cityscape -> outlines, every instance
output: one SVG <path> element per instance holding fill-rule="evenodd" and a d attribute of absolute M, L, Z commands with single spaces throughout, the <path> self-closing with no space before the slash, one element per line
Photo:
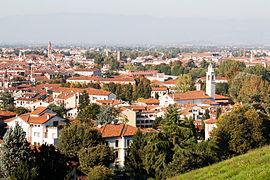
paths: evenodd
<path fill-rule="evenodd" d="M 71 1 L 63 4 L 63 0 L 58 0 L 53 6 L 41 3 L 18 2 L 13 11 L 0 7 L 0 19 L 4 28 L 0 32 L 0 175 L 0 179 L 24 180 L 47 179 L 76 179 L 80 180 L 135 179 L 269 179 L 270 126 L 270 45 L 267 19 L 270 13 L 250 7 L 270 4 L 261 0 L 256 5 L 249 0 L 242 4 L 238 2 L 229 11 L 224 11 L 232 2 L 226 5 L 222 2 L 178 2 L 171 0 L 167 2 L 158 0 L 153 4 L 145 2 L 144 6 L 139 6 L 140 0 L 128 3 L 118 0 L 118 5 L 103 0 L 99 3 L 93 2 L 92 6 L 80 0 L 82 7 Z M 187 11 L 200 6 L 206 10 L 211 6 L 213 12 L 199 10 L 192 15 L 186 15 Z M 181 12 L 176 12 L 174 5 L 182 4 Z M 25 14 L 18 6 L 20 5 L 30 12 Z M 159 4 L 163 6 L 162 11 L 158 11 Z M 7 2 L 6 7 L 14 5 Z M 237 14 L 237 7 L 241 14 Z M 217 13 L 215 18 L 212 13 Z"/>

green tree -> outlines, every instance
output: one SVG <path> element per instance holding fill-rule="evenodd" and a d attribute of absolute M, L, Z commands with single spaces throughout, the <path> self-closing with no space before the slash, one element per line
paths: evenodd
<path fill-rule="evenodd" d="M 195 68 L 196 68 L 196 64 L 195 64 L 194 60 L 191 59 L 187 62 L 186 67 Z"/>
<path fill-rule="evenodd" d="M 26 134 L 23 130 L 19 125 L 17 122 L 14 128 L 10 127 L 5 134 L 3 138 L 3 141 L 1 147 L 1 158 L 0 160 L 1 164 L 1 168 L 6 178 L 12 175 L 15 171 L 19 164 L 20 163 L 24 163 L 28 164 L 31 160 L 31 155 L 29 147 L 29 144 L 26 139 Z"/>
<path fill-rule="evenodd" d="M 162 117 L 156 117 L 155 121 L 152 123 L 152 127 L 153 129 L 157 129 L 159 125 L 160 126 L 161 125 L 163 121 Z"/>
<path fill-rule="evenodd" d="M 164 171 L 166 168 L 169 162 L 171 162 L 173 157 L 173 147 L 174 149 L 172 142 L 166 133 L 158 132 L 160 133 L 155 133 L 149 134 L 146 138 L 147 144 L 144 148 L 144 153 L 145 153 L 143 161 L 144 166 L 146 171 L 150 176 L 155 178 L 156 179 L 160 179 L 165 178 L 164 175 Z"/>
<path fill-rule="evenodd" d="M 88 174 L 88 180 L 107 180 L 111 179 L 111 178 L 113 174 L 113 170 L 104 166 L 94 166 L 96 167 L 92 168 Z"/>
<path fill-rule="evenodd" d="M 91 118 L 92 120 L 96 118 L 97 114 L 101 113 L 100 112 L 100 106 L 94 103 L 91 103 L 91 104 L 87 106 L 83 109 L 80 111 L 79 112 L 77 116 L 77 119 L 81 121 L 79 122 L 86 123 L 91 123 Z"/>
<path fill-rule="evenodd" d="M 22 114 L 26 114 L 26 113 L 30 112 L 30 110 L 26 108 L 22 107 L 16 107 L 14 110 L 14 112 L 20 115 Z"/>
<path fill-rule="evenodd" d="M 76 158 L 77 156 L 78 151 L 82 148 L 87 148 L 95 146 L 103 142 L 102 136 L 98 130 L 90 127 L 86 125 L 79 123 L 73 123 L 65 126 L 60 132 L 59 138 L 58 147 L 61 152 L 62 153 L 69 157 Z"/>
<path fill-rule="evenodd" d="M 89 96 L 86 90 L 84 90 L 82 94 L 79 95 L 79 105 L 78 109 L 79 111 L 83 109 L 87 106 L 88 106 L 90 101 L 89 100 Z"/>
<path fill-rule="evenodd" d="M 269 93 L 269 84 L 267 81 L 263 80 L 261 76 L 253 75 L 248 79 L 245 79 L 243 82 L 242 87 L 239 92 L 239 96 L 237 97 L 238 101 L 247 102 L 249 101 L 249 97 L 251 96 L 258 95 L 263 99 L 267 98 L 267 96 Z"/>
<path fill-rule="evenodd" d="M 189 149 L 184 152 L 179 151 L 174 154 L 173 161 L 169 163 L 167 168 L 165 169 L 165 173 L 167 178 L 171 177 L 175 177 L 178 174 L 185 173 L 194 169 L 200 168 L 206 166 L 207 166 L 216 162 L 220 159 L 217 158 L 217 147 L 215 143 L 211 141 L 201 141 L 200 143 L 196 144 L 195 144 Z"/>
<path fill-rule="evenodd" d="M 134 96 L 133 99 L 136 100 L 139 98 L 142 98 L 147 99 L 151 97 L 151 93 L 152 89 L 150 85 L 150 80 L 149 80 L 142 76 L 141 76 L 137 78 L 135 78 L 136 84 L 133 95 Z"/>
<path fill-rule="evenodd" d="M 62 117 L 66 114 L 66 110 L 63 103 L 61 103 L 60 106 L 58 106 L 54 104 L 51 104 L 47 107 L 51 109 L 52 109 L 52 111 L 56 112 L 58 116 Z"/>
<path fill-rule="evenodd" d="M 147 143 L 140 129 L 138 129 L 135 135 L 132 139 L 132 143 L 129 149 L 128 150 L 127 154 L 125 161 L 125 167 L 130 176 L 134 177 L 146 174 L 146 172 L 144 168 L 143 161 L 145 152 L 144 151 L 144 147 Z"/>
<path fill-rule="evenodd" d="M 35 149 L 34 150 L 33 157 L 34 155 L 35 164 L 37 165 L 38 179 L 44 180 L 51 179 L 64 179 L 64 178 L 68 173 L 71 169 L 71 168 L 68 164 L 67 158 L 56 149 L 53 145 L 48 145 L 44 144 L 39 147 Z"/>
<path fill-rule="evenodd" d="M 37 179 L 37 172 L 36 168 L 32 168 L 26 163 L 19 162 L 17 167 L 14 172 L 13 172 L 9 178 L 9 180 L 33 180 Z"/>
<path fill-rule="evenodd" d="M 270 80 L 269 71 L 267 71 L 267 70 L 264 66 L 260 64 L 256 64 L 255 66 L 250 66 L 248 67 L 243 71 L 249 74 L 255 74 L 253 75 L 263 76 L 261 77 L 265 80 L 269 80 L 268 81 Z"/>
<path fill-rule="evenodd" d="M 218 146 L 220 150 L 220 158 L 226 158 L 235 155 L 243 154 L 252 149 L 257 148 L 269 143 L 270 139 L 269 140 L 270 130 L 269 132 L 270 127 L 270 123 L 269 116 L 246 105 L 242 106 L 235 106 L 231 112 L 227 112 L 219 118 L 217 124 L 217 128 L 213 130 L 212 138 L 216 141 Z"/>
<path fill-rule="evenodd" d="M 170 105 L 167 109 L 167 111 L 165 115 L 164 122 L 162 128 L 169 138 L 170 142 L 172 142 L 175 147 L 180 149 L 188 146 L 193 143 L 197 143 L 196 135 L 194 129 L 195 128 L 192 119 L 188 119 L 186 118 L 183 120 L 180 119 L 180 115 L 176 106 L 174 105 Z"/>
<path fill-rule="evenodd" d="M 225 73 L 225 77 L 226 77 L 229 84 L 230 84 L 236 75 L 240 72 L 240 68 L 237 66 L 233 66 Z"/>
<path fill-rule="evenodd" d="M 228 95 L 229 85 L 228 83 L 216 83 L 216 94 L 224 95 Z"/>
<path fill-rule="evenodd" d="M 176 89 L 177 91 L 182 93 L 183 91 L 183 93 L 189 91 L 191 88 L 192 82 L 192 78 L 191 76 L 187 74 L 182 74 L 184 75 L 179 75 L 176 85 L 175 91 Z"/>
<path fill-rule="evenodd" d="M 218 107 L 216 113 L 216 119 L 218 119 L 221 114 L 221 109 L 222 108 Z"/>
<path fill-rule="evenodd" d="M 88 149 L 83 148 L 78 152 L 79 160 L 80 164 L 79 169 L 86 174 L 88 174 L 91 170 L 91 168 L 93 168 L 96 166 L 104 166 L 109 167 L 110 164 L 114 162 L 115 159 L 113 150 L 109 147 L 104 144 L 99 144 L 99 145 L 92 147 L 86 148 Z"/>
<path fill-rule="evenodd" d="M 207 71 L 207 69 L 201 68 L 194 68 L 190 70 L 188 74 L 192 77 L 192 80 L 195 80 L 199 78 L 204 77 Z"/>
<path fill-rule="evenodd" d="M 208 62 L 204 59 L 200 62 L 200 67 L 206 69 L 207 69 L 207 68 L 209 64 L 210 63 L 206 63 Z"/>
<path fill-rule="evenodd" d="M 223 61 L 218 68 L 218 71 L 219 75 L 225 76 L 225 75 L 228 71 L 228 70 L 234 66 L 237 66 L 241 72 L 242 71 L 245 69 L 245 65 L 244 62 L 237 61 L 233 60 L 225 60 L 227 61 Z"/>
<path fill-rule="evenodd" d="M 235 77 L 232 81 L 229 87 L 229 93 L 233 100 L 236 101 L 238 100 L 239 93 L 243 86 L 244 81 L 247 79 L 249 80 L 252 75 L 245 73 L 242 72 L 235 76 Z"/>
<path fill-rule="evenodd" d="M 95 122 L 97 125 L 110 124 L 113 122 L 117 123 L 115 122 L 117 122 L 116 116 L 117 117 L 116 109 L 112 107 L 108 106 L 105 106 L 101 107 L 100 111 L 96 116 Z"/>
<path fill-rule="evenodd" d="M 14 98 L 13 98 L 11 93 L 9 92 L 4 92 L 0 97 L 1 102 L 2 100 L 2 109 L 5 110 L 14 109 Z"/>

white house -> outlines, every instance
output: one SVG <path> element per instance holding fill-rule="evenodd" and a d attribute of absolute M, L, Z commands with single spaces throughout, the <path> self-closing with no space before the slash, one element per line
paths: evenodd
<path fill-rule="evenodd" d="M 165 88 L 161 87 L 152 87 L 151 96 L 153 98 L 157 97 L 155 96 L 158 95 L 158 98 L 167 94 L 168 94 L 168 88 L 164 87 Z"/>
<path fill-rule="evenodd" d="M 81 89 L 77 88 L 62 88 L 62 87 L 53 93 L 54 103 L 58 105 L 59 105 L 62 103 L 63 103 L 66 109 L 71 109 L 77 107 L 79 104 L 79 97 L 81 93 L 85 90 L 86 90 L 89 96 L 90 103 L 96 103 L 98 99 L 99 100 L 116 100 L 116 95 L 110 92 L 103 90 L 96 89 L 92 88 Z"/>
<path fill-rule="evenodd" d="M 130 125 L 124 124 L 109 124 L 99 127 L 99 129 L 103 138 L 104 138 L 106 143 L 108 146 L 113 148 L 115 155 L 116 158 L 115 162 L 110 165 L 111 168 L 123 169 L 124 167 L 125 158 L 127 155 L 127 151 L 132 142 L 132 138 L 136 133 L 138 129 L 135 127 Z"/>
<path fill-rule="evenodd" d="M 73 108 L 69 110 L 68 110 L 66 114 L 68 115 L 66 116 L 72 118 L 76 118 L 76 117 L 78 114 L 78 108 L 76 107 L 74 108 Z"/>
<path fill-rule="evenodd" d="M 74 73 L 77 74 L 85 76 L 93 76 L 91 75 L 96 76 L 101 76 L 101 72 L 100 69 L 94 68 L 90 69 L 84 68 L 86 69 L 78 69 L 74 70 Z"/>
<path fill-rule="evenodd" d="M 170 104 L 174 104 L 176 103 L 184 105 L 185 104 L 192 103 L 198 105 L 204 104 L 203 103 L 204 101 L 209 100 L 214 101 L 212 97 L 208 96 L 204 91 L 189 91 L 185 93 L 180 93 L 170 94 L 160 97 L 160 104 L 161 106 L 166 107 L 170 105 Z"/>
<path fill-rule="evenodd" d="M 58 127 L 57 126 L 65 123 L 65 119 L 60 117 L 56 115 L 56 113 L 45 107 L 40 107 L 35 110 L 35 111 L 12 118 L 5 120 L 5 121 L 9 127 L 14 127 L 16 123 L 20 123 L 19 124 L 26 133 L 26 137 L 29 142 L 33 145 L 40 145 L 45 143 L 55 145 L 58 143 L 59 131 Z"/>
<path fill-rule="evenodd" d="M 217 127 L 216 124 L 216 119 L 206 119 L 208 120 L 204 120 L 205 126 L 205 140 L 209 139 L 211 134 L 212 130 Z"/>
<path fill-rule="evenodd" d="M 36 101 L 32 103 L 25 106 L 24 107 L 33 111 L 34 110 L 39 107 L 47 107 L 51 104 L 50 103 L 42 101 L 43 100 L 39 100 L 37 101 Z"/>

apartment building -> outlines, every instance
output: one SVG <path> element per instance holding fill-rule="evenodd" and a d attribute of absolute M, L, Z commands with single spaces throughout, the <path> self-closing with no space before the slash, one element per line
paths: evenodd
<path fill-rule="evenodd" d="M 26 137 L 29 142 L 33 145 L 49 144 L 56 145 L 57 145 L 60 130 L 58 126 L 61 125 L 65 124 L 66 120 L 64 118 L 57 116 L 57 114 L 51 110 L 46 107 L 40 107 L 35 110 L 35 111 L 18 116 L 5 120 L 5 123 L 7 123 L 8 127 L 15 127 L 16 123 L 18 123 L 26 133 Z"/>

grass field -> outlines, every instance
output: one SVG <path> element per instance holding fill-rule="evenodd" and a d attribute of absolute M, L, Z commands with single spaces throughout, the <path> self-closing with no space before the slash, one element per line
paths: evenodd
<path fill-rule="evenodd" d="M 188 173 L 177 176 L 172 180 L 203 180 L 205 179 L 210 180 L 230 179 L 239 180 L 246 179 L 250 180 L 252 179 L 261 180 L 265 180 L 270 179 L 270 146 L 266 146 L 261 148 L 240 156 L 235 157 L 225 161 L 206 167 L 192 171 Z"/>

